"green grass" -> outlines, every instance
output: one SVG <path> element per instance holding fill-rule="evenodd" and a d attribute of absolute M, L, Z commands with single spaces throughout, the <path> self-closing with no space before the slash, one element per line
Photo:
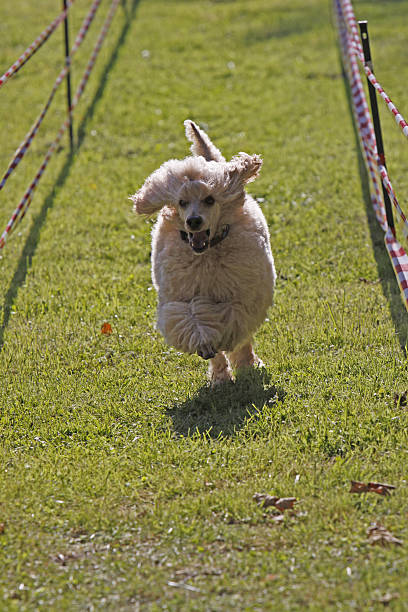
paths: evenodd
<path fill-rule="evenodd" d="M 343 80 L 329 2 L 321 0 L 149 1 L 119 11 L 75 117 L 78 147 L 70 158 L 65 143 L 45 175 L 27 215 L 0 255 L 0 407 L 0 560 L 0 610 L 382 610 L 382 597 L 394 594 L 389 609 L 407 610 L 408 572 L 407 408 L 393 399 L 408 388 L 407 315 L 370 206 Z M 249 189 L 262 200 L 279 275 L 275 305 L 256 337 L 257 351 L 267 366 L 265 372 L 240 377 L 237 383 L 211 392 L 206 385 L 206 364 L 196 356 L 182 355 L 165 345 L 155 328 L 155 300 L 149 272 L 151 222 L 133 218 L 127 198 L 165 159 L 187 155 L 182 122 L 188 117 L 206 125 L 212 138 L 228 157 L 241 150 L 263 154 L 262 175 Z M 1 92 L 1 162 L 3 169 L 43 104 L 62 57 L 60 31 Z M 403 114 L 407 115 L 407 7 L 403 2 L 355 2 L 357 17 L 369 19 L 376 74 Z M 46 0 L 34 11 L 28 1 L 0 8 L 0 71 L 8 67 L 55 14 L 56 3 Z M 3 227 L 38 166 L 63 117 L 63 91 L 35 144 L 0 196 L 0 222 Z M 407 144 L 385 107 L 381 109 L 390 176 L 403 205 L 408 191 L 406 167 Z M 252 497 L 257 491 L 300 500 L 277 524 L 272 510 L 258 507 Z M 349 494 L 350 479 L 390 482 L 398 488 L 388 497 Z M 402 547 L 369 546 L 366 530 L 376 520 L 404 542 Z M 73 69 L 74 88 L 108 6 L 105 1 Z M 78 2 L 73 9 L 73 27 L 77 29 L 89 5 Z M 111 337 L 99 333 L 104 320 L 113 326 Z"/>

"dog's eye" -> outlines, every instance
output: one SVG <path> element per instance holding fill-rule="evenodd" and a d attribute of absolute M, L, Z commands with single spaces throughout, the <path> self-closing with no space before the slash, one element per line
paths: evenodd
<path fill-rule="evenodd" d="M 204 199 L 204 203 L 208 205 L 213 205 L 215 201 L 213 197 L 214 196 L 209 195 Z"/>
<path fill-rule="evenodd" d="M 179 201 L 179 205 L 184 208 L 188 206 L 189 202 L 181 199 Z"/>

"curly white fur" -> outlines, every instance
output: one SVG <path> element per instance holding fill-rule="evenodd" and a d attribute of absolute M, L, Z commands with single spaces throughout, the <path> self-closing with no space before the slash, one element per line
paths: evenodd
<path fill-rule="evenodd" d="M 184 352 L 197 353 L 210 361 L 209 375 L 213 383 L 232 379 L 232 368 L 259 364 L 251 344 L 253 335 L 266 316 L 268 307 L 272 305 L 276 276 L 266 221 L 257 202 L 245 192 L 244 186 L 258 175 L 262 162 L 260 156 L 241 153 L 227 162 L 205 133 L 189 119 L 185 122 L 187 138 L 192 141 L 192 156 L 182 160 L 169 160 L 150 175 L 132 198 L 135 212 L 149 215 L 161 211 L 152 233 L 152 279 L 158 294 L 158 327 L 169 344 Z M 224 228 L 228 228 L 228 235 L 221 235 Z"/>

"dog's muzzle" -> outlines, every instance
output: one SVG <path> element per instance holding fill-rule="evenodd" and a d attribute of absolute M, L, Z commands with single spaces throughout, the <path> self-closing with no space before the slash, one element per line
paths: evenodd
<path fill-rule="evenodd" d="M 188 243 L 195 253 L 199 254 L 205 252 L 209 247 L 213 247 L 220 243 L 228 235 L 230 227 L 229 225 L 223 226 L 221 234 L 215 235 L 210 241 L 210 230 L 205 230 L 198 232 L 186 232 L 181 230 L 180 233 L 181 238 L 183 241 Z"/>
<path fill-rule="evenodd" d="M 210 234 L 209 228 L 208 230 L 191 233 L 193 232 L 188 232 L 188 241 L 193 251 L 197 253 L 201 253 L 205 251 L 209 246 L 210 240 L 209 238 Z"/>

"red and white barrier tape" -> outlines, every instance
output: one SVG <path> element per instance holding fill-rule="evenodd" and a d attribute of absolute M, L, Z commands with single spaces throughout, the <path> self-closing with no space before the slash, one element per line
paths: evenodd
<path fill-rule="evenodd" d="M 404 236 L 408 237 L 408 222 L 398 202 L 386 169 L 378 154 L 375 136 L 356 58 L 362 62 L 365 72 L 371 83 L 379 90 L 384 91 L 379 85 L 371 71 L 365 64 L 356 21 L 350 0 L 334 0 L 340 43 L 343 59 L 343 63 L 346 70 L 350 85 L 352 106 L 359 134 L 362 152 L 364 157 L 374 192 L 371 197 L 377 218 L 385 234 L 385 241 L 404 301 L 405 306 L 408 310 L 408 257 L 396 238 L 393 231 L 388 227 L 383 200 L 379 187 L 379 179 L 383 183 L 397 212 L 403 227 Z M 407 124 L 389 98 L 385 94 L 387 104 L 404 133 L 408 137 Z"/>
<path fill-rule="evenodd" d="M 47 166 L 52 155 L 55 151 L 63 135 L 70 123 L 70 116 L 63 123 L 60 128 L 56 138 L 49 148 L 39 169 L 34 179 L 26 191 L 10 219 L 3 233 L 0 237 L 0 249 L 4 247 L 7 238 L 15 226 L 24 216 L 30 204 L 34 192 Z M 120 0 L 113 0 L 107 16 L 101 30 L 97 41 L 74 97 L 71 109 L 72 113 L 79 101 L 89 77 L 104 39 L 108 31 Z"/>
<path fill-rule="evenodd" d="M 18 72 L 21 68 L 48 39 L 58 26 L 66 17 L 70 8 L 74 1 L 75 0 L 70 0 L 67 4 L 67 6 L 54 20 L 33 42 L 24 52 L 0 78 L 0 87 L 6 83 L 12 76 Z"/>
<path fill-rule="evenodd" d="M 341 10 L 345 20 L 347 22 L 352 38 L 350 46 L 361 63 L 367 77 L 385 102 L 388 108 L 393 115 L 397 124 L 398 124 L 405 136 L 408 138 L 408 125 L 404 118 L 398 110 L 377 80 L 369 67 L 365 64 L 363 51 L 359 35 L 359 31 L 352 5 L 350 0 L 340 0 Z"/>
<path fill-rule="evenodd" d="M 378 207 L 384 208 L 382 199 L 377 182 L 377 175 L 373 167 L 376 166 L 383 184 L 387 191 L 399 217 L 404 237 L 408 237 L 408 221 L 399 204 L 394 191 L 386 168 L 378 155 L 375 138 L 370 116 L 367 105 L 358 67 L 356 60 L 356 54 L 350 53 L 348 59 L 351 66 L 352 77 L 350 78 L 352 94 L 356 103 L 357 112 L 356 119 L 359 126 L 359 131 L 362 136 L 362 144 L 365 149 L 367 165 L 372 179 L 376 196 L 373 201 L 374 206 L 376 210 L 377 217 L 384 231 L 386 231 L 386 227 L 381 219 L 385 219 L 385 210 L 382 210 L 378 216 Z M 351 49 L 356 49 L 355 41 L 348 36 L 349 32 L 345 26 L 342 33 L 342 44 Z M 353 24 L 352 32 L 356 32 L 356 20 L 350 16 L 350 2 L 347 0 L 349 7 L 348 13 L 349 19 L 349 23 Z"/>
<path fill-rule="evenodd" d="M 339 33 L 344 66 L 346 70 L 350 85 L 351 97 L 352 105 L 361 145 L 368 172 L 372 181 L 373 192 L 371 196 L 373 205 L 377 219 L 384 231 L 387 229 L 386 215 L 382 197 L 378 175 L 376 169 L 377 148 L 375 139 L 374 130 L 368 108 L 357 62 L 354 54 L 348 52 L 352 41 L 351 37 L 342 16 L 339 0 L 336 0 Z"/>
<path fill-rule="evenodd" d="M 376 168 L 383 184 L 387 191 L 399 217 L 404 236 L 408 238 L 408 222 L 398 202 L 386 169 L 378 155 L 374 132 L 356 59 L 357 56 L 364 64 L 364 57 L 360 41 L 358 37 L 357 23 L 349 0 L 339 0 L 337 4 L 338 14 L 342 12 L 342 4 L 347 3 L 347 16 L 348 30 L 344 19 L 343 25 L 339 24 L 343 55 L 345 65 L 350 66 L 350 73 L 349 78 L 351 86 L 351 91 L 354 104 L 356 119 L 365 152 L 365 156 L 369 172 L 373 183 L 375 194 L 372 199 L 378 220 L 384 231 L 386 231 L 386 225 L 384 226 L 385 213 L 382 196 L 379 189 Z"/>
<path fill-rule="evenodd" d="M 401 292 L 403 296 L 406 307 L 408 303 L 408 257 L 401 245 L 399 244 L 391 230 L 388 228 L 385 238 L 385 242 L 396 276 Z"/>
<path fill-rule="evenodd" d="M 400 223 L 403 234 L 406 239 L 408 239 L 408 222 L 406 217 L 399 204 L 394 191 L 386 169 L 383 165 L 379 164 L 379 169 L 380 175 L 382 179 L 383 184 L 386 189 L 393 204 L 399 216 Z"/>
<path fill-rule="evenodd" d="M 113 0 L 106 19 L 101 29 L 100 34 L 97 41 L 87 66 L 84 72 L 80 83 L 74 96 L 72 106 L 72 110 L 76 106 L 81 96 L 92 69 L 95 63 L 98 54 L 103 43 L 105 37 L 108 31 L 113 18 L 120 0 Z"/>
<path fill-rule="evenodd" d="M 95 15 L 96 11 L 102 0 L 94 0 L 92 5 L 82 24 L 68 58 L 66 66 L 61 70 L 55 82 L 47 102 L 42 111 L 23 141 L 18 148 L 5 173 L 0 183 L 0 192 L 7 180 L 23 158 L 36 134 L 49 108 L 57 90 L 69 71 L 72 58 L 82 43 Z"/>

